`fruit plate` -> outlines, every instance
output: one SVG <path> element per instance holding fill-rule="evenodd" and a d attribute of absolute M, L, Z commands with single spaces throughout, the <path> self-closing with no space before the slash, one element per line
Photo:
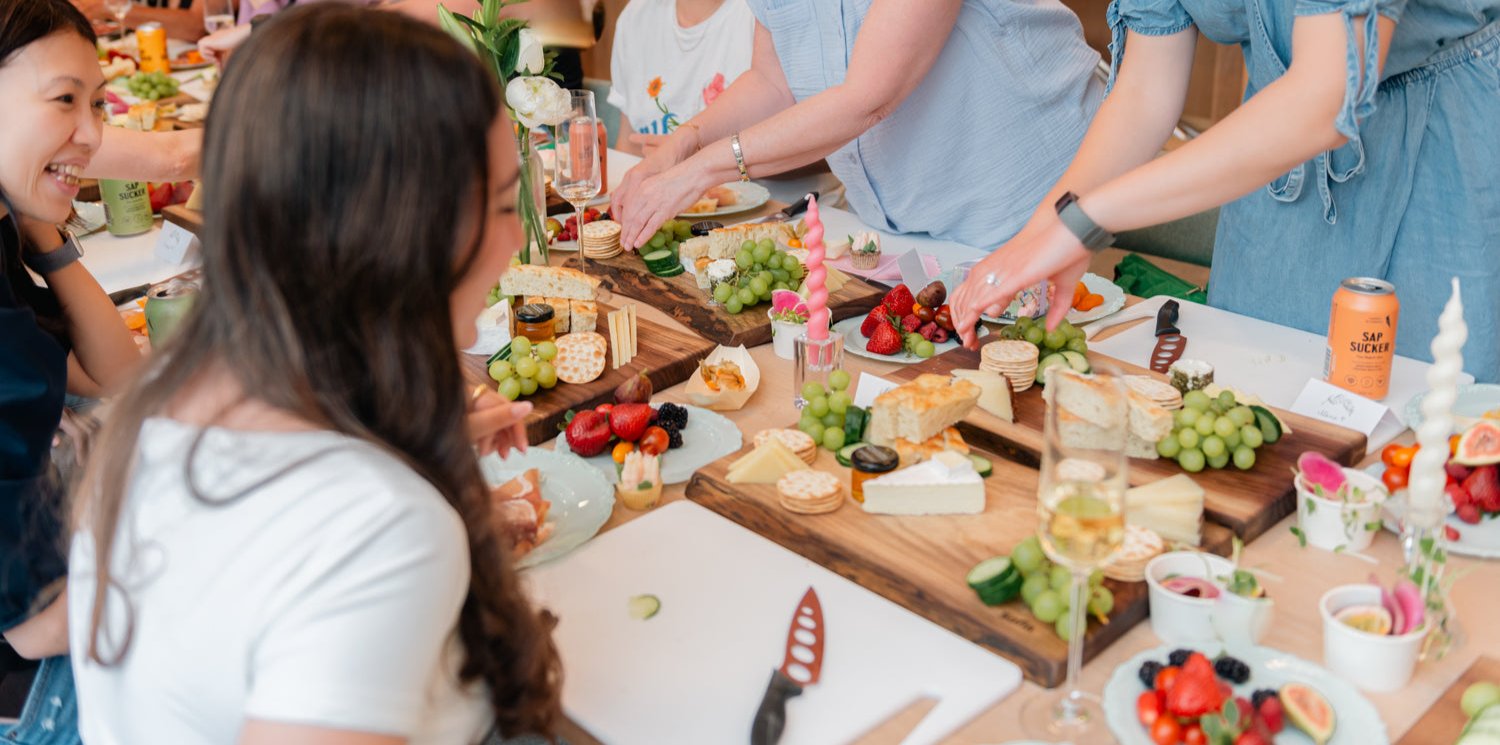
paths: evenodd
<path fill-rule="evenodd" d="M 1459 384 L 1457 388 L 1457 397 L 1452 408 L 1454 431 L 1460 433 L 1467 430 L 1491 412 L 1500 412 L 1500 385 L 1492 384 Z M 1411 398 L 1403 412 L 1406 425 L 1414 430 L 1422 423 L 1421 404 L 1428 392 L 1424 392 Z M 1490 418 L 1500 417 L 1499 413 Z"/>
<path fill-rule="evenodd" d="M 1336 718 L 1334 733 L 1328 745 L 1380 745 L 1389 741 L 1383 720 L 1375 707 L 1349 684 L 1322 667 L 1287 653 L 1265 647 L 1230 650 L 1231 655 L 1246 663 L 1252 672 L 1246 684 L 1234 686 L 1235 695 L 1249 699 L 1253 691 L 1266 688 L 1277 689 L 1288 683 L 1301 683 L 1315 689 L 1326 699 Z M 1176 645 L 1164 645 L 1137 655 L 1115 669 L 1103 691 L 1103 704 L 1108 725 L 1122 745 L 1152 745 L 1152 740 L 1145 726 L 1137 719 L 1136 700 L 1145 689 L 1137 676 L 1141 665 L 1150 659 L 1164 664 Z M 1312 743 L 1312 739 L 1292 725 L 1288 719 L 1285 728 L 1273 738 L 1276 745 Z M 1206 645 L 1199 650 L 1212 659 L 1221 651 L 1222 645 Z"/>
<path fill-rule="evenodd" d="M 680 213 L 677 217 L 694 221 L 714 217 L 736 214 L 756 209 L 765 204 L 770 198 L 770 192 L 763 186 L 754 182 L 730 182 L 721 185 L 736 194 L 737 200 L 734 204 L 724 206 L 710 212 Z"/>
<path fill-rule="evenodd" d="M 1091 292 L 1103 296 L 1103 303 L 1088 311 L 1070 310 L 1065 319 L 1076 326 L 1101 319 L 1114 314 L 1124 308 L 1126 297 L 1123 289 L 1110 280 L 1094 273 L 1086 273 L 1081 280 Z M 1008 310 L 999 317 L 981 316 L 982 321 L 1007 325 L 1014 323 L 1016 319 Z"/>
<path fill-rule="evenodd" d="M 742 436 L 737 424 L 719 414 L 693 405 L 683 405 L 688 411 L 688 423 L 682 432 L 683 446 L 666 452 L 661 459 L 662 481 L 666 484 L 686 483 L 699 469 L 720 458 L 738 451 L 742 446 Z M 604 476 L 606 483 L 613 486 L 618 480 L 617 469 L 608 449 L 603 453 L 583 460 Z M 555 442 L 554 449 L 558 452 L 571 453 L 566 437 L 561 435 Z"/>
<path fill-rule="evenodd" d="M 1500 558 L 1500 517 L 1481 517 L 1480 522 L 1476 524 L 1465 523 L 1454 514 L 1449 513 L 1444 523 L 1458 533 L 1458 540 L 1447 540 L 1447 549 L 1450 554 L 1487 559 Z M 1401 532 L 1401 524 L 1406 508 L 1407 490 L 1401 489 L 1384 502 L 1383 523 L 1386 529 L 1399 536 Z M 1375 463 L 1365 471 L 1380 479 L 1386 469 L 1383 463 Z"/>
<path fill-rule="evenodd" d="M 851 316 L 831 327 L 833 332 L 844 337 L 844 348 L 846 353 L 880 361 L 901 364 L 917 364 L 929 358 L 919 357 L 904 350 L 894 355 L 887 355 L 871 352 L 866 349 L 868 339 L 862 335 L 860 330 L 866 315 Z M 949 340 L 942 343 L 934 344 L 934 357 L 943 353 L 959 347 L 958 337 L 955 333 Z M 988 336 L 990 332 L 988 328 L 980 326 L 976 332 L 980 338 Z"/>
<path fill-rule="evenodd" d="M 555 526 L 553 534 L 518 561 L 517 566 L 523 569 L 561 557 L 590 540 L 611 516 L 615 499 L 613 490 L 595 469 L 584 467 L 583 460 L 574 455 L 533 447 L 523 454 L 514 452 L 504 460 L 494 453 L 479 460 L 485 480 L 492 486 L 501 484 L 531 468 L 537 468 L 541 475 L 541 494 L 551 505 L 547 520 Z"/>

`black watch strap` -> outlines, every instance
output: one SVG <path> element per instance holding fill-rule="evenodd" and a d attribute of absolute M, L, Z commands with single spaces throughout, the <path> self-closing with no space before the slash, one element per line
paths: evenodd
<path fill-rule="evenodd" d="M 56 249 L 45 253 L 28 251 L 24 253 L 23 260 L 27 267 L 33 271 L 44 276 L 60 270 L 79 260 L 83 254 L 80 244 L 72 232 L 64 229 L 60 230 L 64 243 Z"/>
<path fill-rule="evenodd" d="M 1084 212 L 1078 203 L 1078 196 L 1072 192 L 1065 192 L 1055 205 L 1059 219 L 1089 251 L 1096 252 L 1112 245 L 1114 241 L 1114 235 L 1097 224 Z"/>

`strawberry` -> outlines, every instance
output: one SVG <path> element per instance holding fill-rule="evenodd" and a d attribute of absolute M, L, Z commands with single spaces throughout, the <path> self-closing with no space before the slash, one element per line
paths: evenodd
<path fill-rule="evenodd" d="M 1472 472 L 1472 468 L 1456 463 L 1450 462 L 1445 465 L 1445 470 L 1450 481 L 1454 481 L 1461 482 L 1470 476 Z"/>
<path fill-rule="evenodd" d="M 900 324 L 902 331 L 907 333 L 916 332 L 923 326 L 923 321 L 914 314 L 908 314 L 902 318 Z"/>
<path fill-rule="evenodd" d="M 1256 713 L 1259 719 L 1271 734 L 1279 733 L 1284 728 L 1284 710 L 1282 704 L 1276 696 L 1269 696 L 1262 701 L 1260 706 Z"/>
<path fill-rule="evenodd" d="M 882 299 L 882 304 L 890 315 L 900 318 L 912 313 L 915 300 L 911 292 L 904 284 L 899 284 Z"/>
<path fill-rule="evenodd" d="M 887 311 L 884 305 L 878 305 L 872 309 L 862 323 L 860 329 L 861 333 L 865 338 L 869 338 L 878 326 L 888 322 L 888 318 Z"/>
<path fill-rule="evenodd" d="M 1167 710 L 1174 716 L 1196 719 L 1207 713 L 1218 711 L 1226 697 L 1219 687 L 1212 664 L 1202 654 L 1194 653 L 1183 666 L 1181 672 L 1167 692 Z"/>
<path fill-rule="evenodd" d="M 648 404 L 640 403 L 622 403 L 615 406 L 609 417 L 609 427 L 614 436 L 628 442 L 634 442 L 640 439 L 650 424 L 654 412 Z"/>
<path fill-rule="evenodd" d="M 1461 535 L 1459 531 L 1450 525 L 1445 525 L 1444 528 L 1446 541 L 1458 541 L 1461 539 Z"/>
<path fill-rule="evenodd" d="M 934 340 L 935 334 L 939 327 L 935 322 L 928 322 L 915 329 L 924 339 L 930 341 Z"/>
<path fill-rule="evenodd" d="M 574 414 L 565 429 L 565 436 L 570 449 L 579 456 L 590 457 L 602 453 L 611 440 L 609 416 L 593 411 L 584 411 Z"/>
<path fill-rule="evenodd" d="M 866 350 L 873 353 L 885 355 L 894 355 L 902 349 L 903 340 L 901 335 L 891 323 L 886 322 L 876 328 L 866 345 Z"/>
<path fill-rule="evenodd" d="M 1473 499 L 1474 503 L 1484 512 L 1495 512 L 1500 511 L 1500 474 L 1495 466 L 1485 466 L 1474 469 L 1463 482 L 1463 487 Z"/>
<path fill-rule="evenodd" d="M 1456 514 L 1459 519 L 1469 524 L 1479 524 L 1481 516 L 1479 508 L 1474 503 L 1468 503 L 1456 508 Z"/>

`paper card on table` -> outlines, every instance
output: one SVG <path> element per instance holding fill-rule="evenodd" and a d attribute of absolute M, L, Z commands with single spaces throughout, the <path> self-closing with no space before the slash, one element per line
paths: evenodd
<path fill-rule="evenodd" d="M 1400 422 L 1390 408 L 1378 402 L 1342 389 L 1316 378 L 1310 379 L 1291 407 L 1292 411 L 1321 421 L 1359 431 L 1368 437 L 1386 419 L 1399 426 Z"/>
<path fill-rule="evenodd" d="M 931 281 L 927 273 L 922 256 L 914 249 L 900 256 L 897 261 L 902 280 L 914 294 L 927 286 Z"/>
<path fill-rule="evenodd" d="M 862 408 L 867 408 L 873 405 L 875 398 L 881 394 L 898 386 L 898 383 L 867 373 L 861 373 L 854 393 L 853 405 Z"/>
<path fill-rule="evenodd" d="M 164 220 L 155 251 L 157 258 L 171 264 L 183 264 L 190 258 L 196 258 L 199 242 L 196 236 L 190 231 L 168 220 Z"/>

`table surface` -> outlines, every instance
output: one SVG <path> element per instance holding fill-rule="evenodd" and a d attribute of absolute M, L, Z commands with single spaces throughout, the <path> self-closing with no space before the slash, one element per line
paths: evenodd
<path fill-rule="evenodd" d="M 1316 605 L 1321 594 L 1335 585 L 1363 582 L 1375 571 L 1388 581 L 1402 562 L 1397 537 L 1383 530 L 1364 555 L 1342 555 L 1301 547 L 1290 531 L 1295 516 L 1288 518 L 1245 548 L 1243 563 L 1261 573 L 1276 604 L 1275 618 L 1264 644 L 1315 662 L 1322 660 L 1322 628 Z M 1479 654 L 1500 655 L 1500 628 L 1484 620 L 1500 612 L 1500 598 L 1491 591 L 1500 585 L 1500 563 L 1451 556 L 1451 575 L 1462 577 L 1451 594 L 1459 621 L 1457 640 L 1445 659 L 1421 664 L 1406 689 L 1390 694 L 1365 694 L 1383 715 L 1391 741 L 1401 738 Z M 115 239 L 106 234 L 88 237 L 84 262 L 109 291 L 166 278 L 186 269 L 156 260 L 151 252 L 157 230 L 131 239 Z M 750 350 L 763 371 L 762 386 L 743 410 L 723 413 L 751 434 L 768 422 L 788 420 L 792 412 L 792 363 L 777 358 L 768 344 Z M 1019 729 L 1020 708 L 1031 698 L 1047 691 L 1028 681 L 1020 689 L 951 735 L 949 743 L 997 743 L 1025 737 Z M 1147 623 L 1141 623 L 1082 669 L 1083 689 L 1099 693 L 1114 668 L 1139 652 L 1160 645 Z M 931 705 L 911 707 L 859 741 L 863 743 L 898 742 Z M 971 259 L 974 250 L 925 238 L 906 237 L 900 243 L 933 251 L 948 260 Z M 887 377 L 901 366 L 846 354 L 845 367 L 853 374 L 868 372 Z M 610 530 L 641 516 L 618 503 L 603 530 Z M 638 314 L 654 322 L 679 328 L 680 324 L 645 303 L 638 303 Z M 572 743 L 594 743 L 599 741 L 568 722 L 562 734 Z M 656 400 L 685 402 L 684 383 L 659 392 Z M 684 485 L 665 487 L 662 504 L 684 498 Z M 748 219 L 773 210 L 769 206 L 736 218 Z M 554 251 L 553 264 L 573 254 Z M 1397 440 L 1411 442 L 1410 431 Z M 1101 338 L 1122 330 L 1110 328 Z"/>

